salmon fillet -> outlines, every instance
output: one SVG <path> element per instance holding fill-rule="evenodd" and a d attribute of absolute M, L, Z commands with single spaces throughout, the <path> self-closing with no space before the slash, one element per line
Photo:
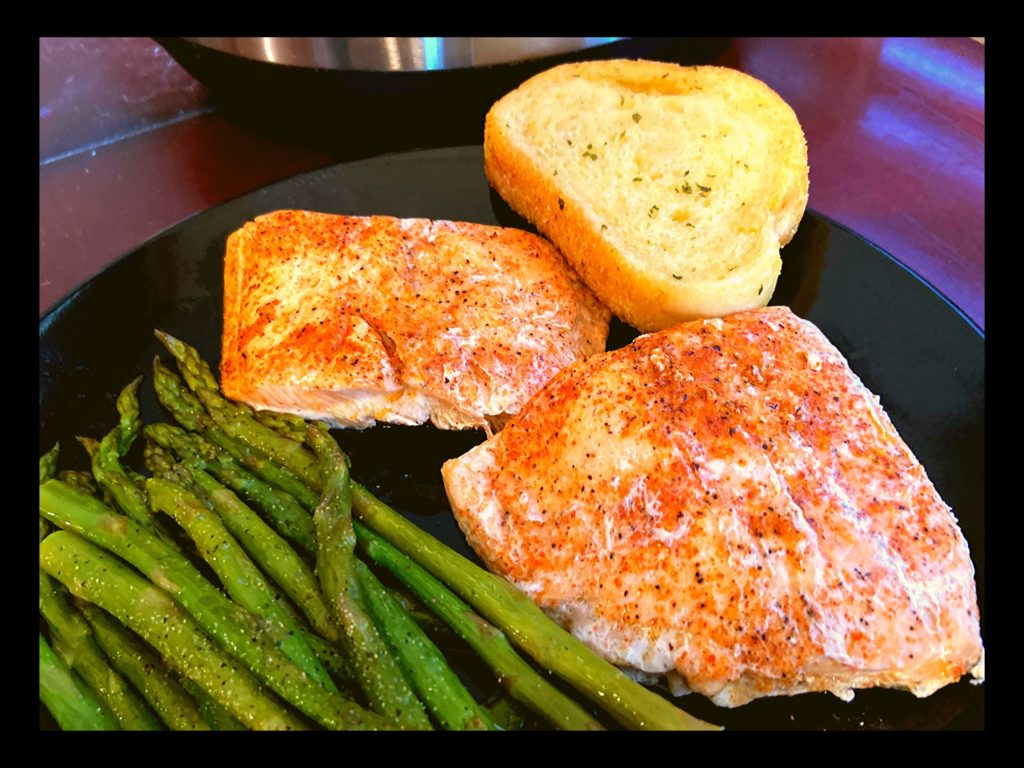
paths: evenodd
<path fill-rule="evenodd" d="M 229 236 L 224 264 L 224 313 L 221 372 L 224 394 L 254 407 L 294 413 L 341 427 L 367 427 L 378 421 L 417 425 L 429 419 L 440 428 L 490 427 L 516 411 L 563 366 L 604 349 L 610 315 L 546 240 L 524 231 L 476 224 L 380 216 L 352 217 L 291 210 L 262 215 Z"/>
<path fill-rule="evenodd" d="M 685 324 L 640 338 L 624 349 L 593 356 L 562 371 L 496 436 L 443 466 L 444 483 L 458 524 L 485 564 L 527 592 L 544 610 L 610 661 L 648 676 L 664 676 L 676 692 L 698 691 L 723 706 L 737 706 L 757 697 L 825 690 L 849 700 L 856 688 L 887 685 L 925 696 L 971 672 L 983 678 L 983 657 L 973 564 L 957 521 L 870 391 L 818 329 L 780 306 Z"/>

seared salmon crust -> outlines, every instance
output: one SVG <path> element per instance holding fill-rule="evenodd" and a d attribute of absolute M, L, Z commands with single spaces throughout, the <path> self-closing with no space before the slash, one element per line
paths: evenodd
<path fill-rule="evenodd" d="M 707 695 L 720 705 L 735 706 L 761 696 L 825 690 L 848 699 L 857 687 L 896 686 L 923 697 L 971 672 L 983 678 L 983 656 L 973 565 L 957 521 L 879 404 L 820 330 L 780 306 L 682 324 L 641 338 L 623 349 L 594 356 L 562 371 L 496 436 L 442 468 L 446 487 L 459 526 L 487 566 L 525 590 L 543 609 L 612 662 Z"/>
<path fill-rule="evenodd" d="M 340 426 L 363 428 L 380 421 L 417 425 L 429 420 L 441 428 L 490 427 L 516 411 L 563 366 L 604 349 L 610 315 L 547 240 L 523 231 L 469 223 L 378 216 L 356 217 L 301 211 L 277 211 L 257 218 L 229 236 L 224 265 L 224 316 L 221 371 L 224 393 L 255 407 L 290 412 Z"/>

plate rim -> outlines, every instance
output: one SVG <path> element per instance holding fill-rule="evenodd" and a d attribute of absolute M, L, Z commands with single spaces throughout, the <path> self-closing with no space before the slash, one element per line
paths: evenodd
<path fill-rule="evenodd" d="M 234 205 L 245 205 L 274 189 L 297 181 L 335 173 L 344 174 L 347 169 L 372 167 L 382 162 L 397 163 L 410 156 L 431 161 L 464 161 L 470 153 L 478 152 L 483 148 L 478 143 L 450 147 L 393 152 L 353 161 L 334 163 L 292 175 L 242 194 L 187 217 L 165 228 L 142 243 L 123 253 L 99 271 L 82 282 L 53 305 L 40 319 L 40 343 L 44 345 L 47 331 L 56 322 L 88 292 L 93 284 L 108 277 L 108 273 L 135 257 L 145 257 L 145 252 L 161 241 L 194 226 L 203 226 L 203 216 L 215 217 L 228 207 Z M 955 313 L 948 319 L 959 326 L 957 319 L 967 321 L 966 327 L 975 332 L 969 337 L 978 339 L 983 343 L 980 349 L 984 363 L 984 331 L 952 301 L 933 285 L 889 252 L 840 222 L 812 208 L 808 208 L 805 213 L 845 234 L 852 235 L 857 242 L 894 263 L 941 300 L 940 305 L 934 305 L 937 311 L 945 312 L 942 303 Z M 493 195 L 493 190 L 483 187 Z M 984 694 L 987 700 L 987 686 Z"/>

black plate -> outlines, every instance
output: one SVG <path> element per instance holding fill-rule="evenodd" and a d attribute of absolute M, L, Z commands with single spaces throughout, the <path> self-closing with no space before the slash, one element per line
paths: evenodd
<path fill-rule="evenodd" d="M 351 214 L 441 218 L 528 228 L 488 187 L 482 172 L 482 152 L 478 146 L 393 155 L 324 169 L 280 182 L 197 216 L 156 237 L 75 291 L 40 321 L 40 450 L 59 440 L 64 448 L 61 466 L 86 466 L 74 435 L 101 436 L 114 425 L 114 394 L 138 373 L 149 373 L 153 357 L 162 351 L 151 333 L 156 326 L 194 344 L 212 365 L 220 361 L 222 253 L 227 235 L 252 217 L 283 207 Z M 976 568 L 981 614 L 984 621 L 984 335 L 951 303 L 888 255 L 827 218 L 808 211 L 793 242 L 783 252 L 784 269 L 772 303 L 786 304 L 821 328 L 883 404 L 903 437 L 920 459 L 944 499 L 954 508 L 969 543 Z M 763 700 L 732 710 L 719 709 L 697 695 L 679 702 L 696 715 L 731 728 L 976 729 L 984 728 L 984 687 L 962 682 L 921 701 L 899 690 L 861 691 L 850 704 L 823 693 Z M 355 476 L 427 530 L 465 554 L 471 555 L 450 514 L 439 473 L 440 464 L 483 440 L 482 432 L 442 432 L 431 428 L 379 427 L 362 432 L 335 432 L 352 457 Z M 142 386 L 145 421 L 165 420 L 149 386 Z M 614 324 L 608 347 L 622 346 L 636 334 L 629 327 Z"/>

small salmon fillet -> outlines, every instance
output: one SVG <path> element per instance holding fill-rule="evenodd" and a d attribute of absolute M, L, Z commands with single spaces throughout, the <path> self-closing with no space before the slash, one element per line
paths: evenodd
<path fill-rule="evenodd" d="M 888 685 L 925 696 L 971 672 L 983 678 L 983 657 L 973 564 L 957 521 L 874 397 L 818 328 L 779 306 L 685 324 L 640 338 L 624 349 L 593 356 L 562 371 L 497 435 L 442 468 L 446 489 L 460 527 L 485 564 L 527 592 L 542 608 L 610 661 L 649 676 L 664 676 L 676 692 L 698 691 L 722 706 L 736 706 L 762 696 L 826 690 L 848 700 L 857 688 Z"/>
<path fill-rule="evenodd" d="M 256 408 L 294 413 L 341 427 L 367 428 L 377 420 L 409 425 L 433 421 L 440 428 L 488 428 L 516 411 L 563 366 L 604 349 L 610 315 L 547 240 L 520 230 L 466 223 L 380 216 L 352 217 L 285 209 L 259 217 L 229 236 L 224 265 L 224 315 L 221 371 L 223 392 Z"/>

